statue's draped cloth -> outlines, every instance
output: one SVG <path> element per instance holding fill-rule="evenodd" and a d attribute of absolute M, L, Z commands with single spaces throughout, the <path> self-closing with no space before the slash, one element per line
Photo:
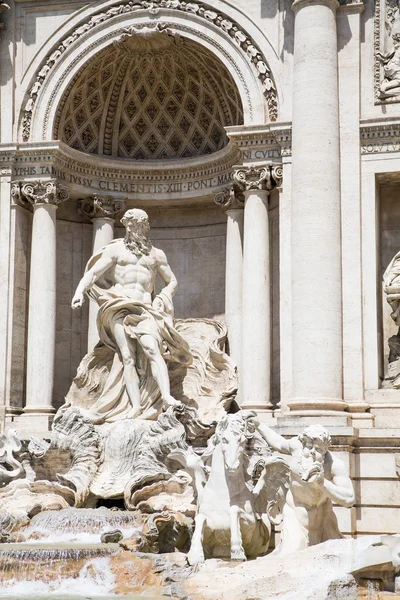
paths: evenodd
<path fill-rule="evenodd" d="M 173 326 L 173 309 L 172 298 L 163 290 L 157 297 L 163 301 L 164 309 L 159 311 L 150 306 L 133 300 L 122 286 L 113 282 L 107 271 L 89 290 L 87 295 L 99 305 L 97 324 L 100 341 L 115 352 L 113 363 L 103 391 L 95 403 L 90 407 L 88 415 L 93 423 L 110 422 L 135 416 L 125 385 L 122 360 L 113 333 L 115 321 L 122 319 L 126 335 L 135 340 L 139 340 L 142 335 L 150 335 L 157 341 L 164 360 L 177 362 L 189 366 L 193 359 L 187 343 Z M 156 419 L 162 410 L 162 401 L 160 391 L 151 372 L 150 363 L 137 341 L 136 368 L 139 375 L 142 413 L 140 419 Z M 102 257 L 103 247 L 89 261 L 86 267 L 86 272 Z"/>

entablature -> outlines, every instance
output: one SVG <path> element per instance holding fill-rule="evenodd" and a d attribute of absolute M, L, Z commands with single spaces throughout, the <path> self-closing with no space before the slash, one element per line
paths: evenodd
<path fill-rule="evenodd" d="M 379 158 L 385 158 L 388 154 L 392 155 L 397 153 L 400 158 L 400 119 L 384 119 L 386 120 L 375 121 L 377 120 L 362 121 L 360 125 L 360 133 L 361 155 L 364 159 L 371 155 L 375 156 L 380 154 Z"/>
<path fill-rule="evenodd" d="M 277 123 L 260 126 L 241 126 L 227 127 L 226 130 L 230 139 L 241 151 L 243 164 L 250 164 L 268 161 L 277 162 L 281 162 L 283 158 L 291 156 L 291 123 Z"/>
<path fill-rule="evenodd" d="M 7 145 L 0 145 L 0 176 L 10 176 L 12 180 L 26 181 L 55 178 L 66 183 L 70 190 L 71 198 L 78 198 L 96 193 L 108 195 L 117 199 L 125 199 L 131 196 L 138 200 L 143 200 L 153 204 L 186 201 L 192 201 L 214 193 L 232 182 L 232 166 L 241 162 L 240 150 L 232 143 L 212 155 L 177 161 L 132 161 L 121 159 L 112 159 L 94 155 L 88 155 L 73 149 L 58 140 L 53 142 L 27 143 Z"/>

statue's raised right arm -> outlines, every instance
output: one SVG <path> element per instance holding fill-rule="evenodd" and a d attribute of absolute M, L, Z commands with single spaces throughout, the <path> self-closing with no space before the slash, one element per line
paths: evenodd
<path fill-rule="evenodd" d="M 78 285 L 74 296 L 71 305 L 73 309 L 80 308 L 83 304 L 86 291 L 92 287 L 99 277 L 109 269 L 113 265 L 115 260 L 113 248 L 111 247 L 106 247 L 102 253 L 101 257 L 96 262 L 90 269 L 86 271 Z"/>
<path fill-rule="evenodd" d="M 275 450 L 284 454 L 291 454 L 290 440 L 287 440 L 282 436 L 269 427 L 264 424 L 260 423 L 257 428 L 260 433 L 267 443 Z"/>

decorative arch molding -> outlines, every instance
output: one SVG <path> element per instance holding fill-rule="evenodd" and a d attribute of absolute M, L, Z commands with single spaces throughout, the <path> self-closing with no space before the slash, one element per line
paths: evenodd
<path fill-rule="evenodd" d="M 219 58 L 236 80 L 243 104 L 245 124 L 252 124 L 267 108 L 269 121 L 276 121 L 278 114 L 277 90 L 269 66 L 261 51 L 252 38 L 235 22 L 222 13 L 199 4 L 182 2 L 178 0 L 157 0 L 150 2 L 144 0 L 124 1 L 103 11 L 98 11 L 63 39 L 55 50 L 48 54 L 37 70 L 20 119 L 20 130 L 23 141 L 31 139 L 50 139 L 58 103 L 71 80 L 86 61 L 112 42 L 115 37 L 128 25 L 161 21 L 173 30 L 205 46 Z M 83 41 L 86 49 L 81 50 Z"/>

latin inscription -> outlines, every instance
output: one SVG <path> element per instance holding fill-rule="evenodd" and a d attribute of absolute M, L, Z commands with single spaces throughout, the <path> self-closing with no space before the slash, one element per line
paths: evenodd
<path fill-rule="evenodd" d="M 282 154 L 276 149 L 251 149 L 249 150 L 243 150 L 242 153 L 243 160 L 264 160 L 268 159 L 279 158 Z"/>
<path fill-rule="evenodd" d="M 190 192 L 216 188 L 229 184 L 232 180 L 232 173 L 226 173 L 212 177 L 184 182 L 158 183 L 146 183 L 126 181 L 98 179 L 87 176 L 65 172 L 52 166 L 46 166 L 34 165 L 36 166 L 18 167 L 13 168 L 13 177 L 17 178 L 22 177 L 42 177 L 51 176 L 68 183 L 103 192 L 112 192 L 132 194 L 169 194 Z"/>
<path fill-rule="evenodd" d="M 375 143 L 365 144 L 361 146 L 361 154 L 385 153 L 390 152 L 400 152 L 400 142 L 383 142 L 377 144 Z"/>

